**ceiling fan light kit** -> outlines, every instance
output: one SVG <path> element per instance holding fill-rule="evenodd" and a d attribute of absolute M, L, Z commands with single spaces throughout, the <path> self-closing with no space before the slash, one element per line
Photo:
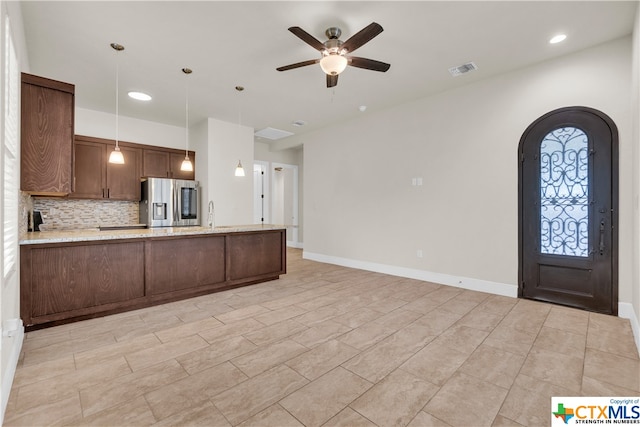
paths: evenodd
<path fill-rule="evenodd" d="M 321 68 L 326 75 L 326 83 L 328 88 L 336 86 L 338 81 L 338 75 L 346 69 L 347 65 L 380 72 L 385 72 L 390 68 L 390 64 L 366 58 L 353 57 L 348 55 L 381 33 L 384 29 L 377 23 L 373 22 L 364 28 L 344 42 L 340 40 L 341 30 L 336 27 L 329 27 L 324 34 L 329 38 L 323 43 L 299 27 L 290 27 L 288 30 L 309 45 L 321 53 L 321 58 L 300 62 L 276 68 L 280 71 L 285 71 L 309 65 L 320 63 Z"/>

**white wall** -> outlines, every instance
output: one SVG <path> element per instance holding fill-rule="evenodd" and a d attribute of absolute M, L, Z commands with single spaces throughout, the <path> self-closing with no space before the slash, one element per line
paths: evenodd
<path fill-rule="evenodd" d="M 634 243 L 633 258 L 636 262 L 634 263 L 632 283 L 632 294 L 633 318 L 631 315 L 631 322 L 636 340 L 636 344 L 640 350 L 640 325 L 638 321 L 640 318 L 640 260 L 640 226 L 640 8 L 637 8 L 633 36 L 632 93 L 632 110 L 633 130 L 632 135 L 633 145 L 632 149 L 633 153 L 632 159 L 633 163 L 633 184 L 634 188 L 633 195 L 633 219 L 634 223 L 633 236 Z"/>
<path fill-rule="evenodd" d="M 304 143 L 305 253 L 428 272 L 516 286 L 518 270 L 517 148 L 521 135 L 528 125 L 544 113 L 563 106 L 582 105 L 602 110 L 614 120 L 620 131 L 620 301 L 632 300 L 632 222 L 630 84 L 631 39 L 627 37 L 568 56 L 453 90 L 295 138 Z M 411 186 L 412 177 L 422 177 L 424 186 Z M 423 258 L 417 258 L 417 250 L 422 250 Z"/>
<path fill-rule="evenodd" d="M 132 118 L 120 115 L 118 127 L 118 140 L 170 148 L 185 149 L 185 128 Z M 75 107 L 75 134 L 115 140 L 115 114 L 96 111 Z"/>
<path fill-rule="evenodd" d="M 208 123 L 208 163 L 209 167 L 208 176 L 208 197 L 205 201 L 213 200 L 215 207 L 215 222 L 217 226 L 228 225 L 251 224 L 253 220 L 253 182 L 252 173 L 254 156 L 253 133 L 253 128 L 209 118 Z M 245 177 L 237 177 L 233 174 L 240 159 L 245 170 Z"/>

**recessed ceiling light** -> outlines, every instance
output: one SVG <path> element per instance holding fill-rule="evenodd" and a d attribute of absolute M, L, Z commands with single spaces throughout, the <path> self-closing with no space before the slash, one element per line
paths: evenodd
<path fill-rule="evenodd" d="M 294 126 L 299 127 L 306 125 L 306 122 L 302 120 L 296 120 L 292 122 L 293 127 Z"/>
<path fill-rule="evenodd" d="M 558 34 L 550 39 L 549 42 L 550 44 L 554 44 L 559 43 L 565 40 L 567 36 L 564 34 Z"/>
<path fill-rule="evenodd" d="M 145 93 L 133 91 L 129 92 L 128 91 L 128 96 L 134 99 L 142 101 L 149 101 L 153 98 L 151 96 Z"/>

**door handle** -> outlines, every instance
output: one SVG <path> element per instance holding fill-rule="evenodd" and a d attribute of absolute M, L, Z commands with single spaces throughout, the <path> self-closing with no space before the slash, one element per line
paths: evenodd
<path fill-rule="evenodd" d="M 604 238 L 605 224 L 604 220 L 601 220 L 600 227 L 600 232 L 599 249 L 600 255 L 603 255 L 604 253 Z"/>

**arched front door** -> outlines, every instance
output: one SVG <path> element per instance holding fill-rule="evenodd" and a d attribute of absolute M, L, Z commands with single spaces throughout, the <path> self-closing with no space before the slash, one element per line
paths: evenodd
<path fill-rule="evenodd" d="M 617 128 L 611 119 L 601 112 L 587 107 L 568 107 L 549 112 L 528 126 L 521 139 L 519 150 L 519 297 L 551 302 L 598 312 L 617 315 L 617 281 L 618 139 Z"/>

